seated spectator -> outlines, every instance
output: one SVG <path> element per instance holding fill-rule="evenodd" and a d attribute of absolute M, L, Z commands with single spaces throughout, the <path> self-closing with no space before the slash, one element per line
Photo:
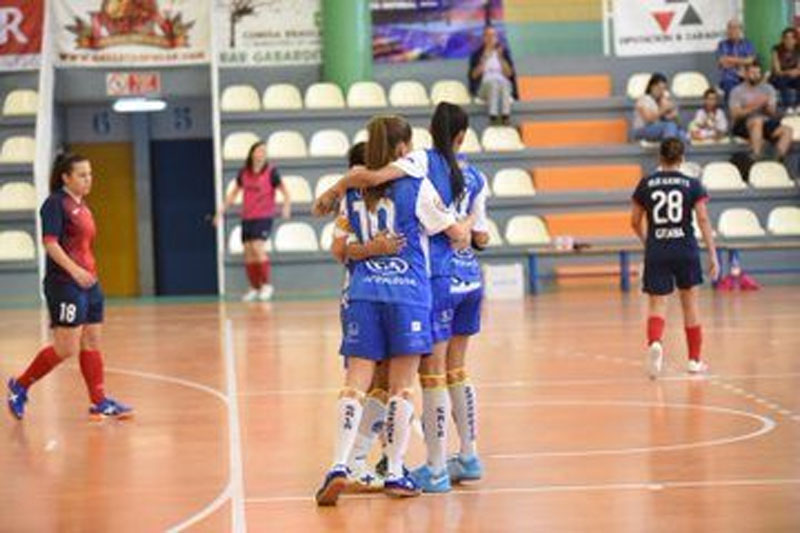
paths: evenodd
<path fill-rule="evenodd" d="M 730 96 L 730 112 L 733 125 L 732 131 L 734 135 L 748 139 L 754 161 L 761 158 L 765 139 L 775 143 L 778 161 L 783 161 L 790 148 L 792 137 L 792 131 L 790 127 L 782 125 L 780 119 L 777 108 L 777 95 L 774 87 L 765 82 L 760 65 L 756 63 L 752 63 L 745 68 L 745 81 L 732 90 Z"/>
<path fill-rule="evenodd" d="M 694 118 L 689 126 L 689 133 L 692 140 L 697 141 L 720 141 L 728 135 L 728 122 L 725 113 L 719 106 L 719 96 L 715 88 L 710 88 L 705 91 L 703 107 L 697 110 Z"/>
<path fill-rule="evenodd" d="M 787 113 L 796 115 L 799 111 L 798 107 L 800 103 L 800 64 L 800 47 L 797 42 L 798 38 L 797 31 L 793 28 L 788 28 L 783 31 L 780 43 L 773 48 L 772 55 L 772 75 L 770 81 L 773 86 L 779 91 L 782 105 Z"/>
<path fill-rule="evenodd" d="M 676 104 L 671 98 L 667 90 L 667 79 L 662 73 L 654 73 L 648 82 L 645 94 L 638 99 L 635 106 L 633 125 L 633 135 L 636 140 L 644 140 L 652 142 L 659 142 L 664 139 L 672 137 L 678 137 L 686 141 L 686 134 L 679 126 L 678 122 L 679 118 Z"/>
<path fill-rule="evenodd" d="M 725 95 L 725 104 L 727 104 L 731 90 L 743 81 L 743 68 L 755 61 L 755 49 L 752 43 L 744 37 L 741 22 L 733 18 L 727 25 L 727 38 L 719 43 L 716 53 L 720 74 L 720 80 L 719 84 Z"/>
<path fill-rule="evenodd" d="M 469 67 L 469 88 L 473 97 L 477 95 L 487 103 L 490 121 L 491 125 L 503 124 L 509 126 L 512 100 L 518 98 L 515 69 L 509 50 L 499 42 L 495 28 L 487 25 L 484 30 L 482 46 L 471 55 Z"/>

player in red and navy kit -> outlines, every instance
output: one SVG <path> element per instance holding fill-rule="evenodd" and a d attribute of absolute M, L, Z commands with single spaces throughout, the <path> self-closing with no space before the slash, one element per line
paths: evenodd
<path fill-rule="evenodd" d="M 91 190 L 92 174 L 90 162 L 84 157 L 73 153 L 57 157 L 51 176 L 50 185 L 51 193 L 41 208 L 42 235 L 47 257 L 44 290 L 50 317 L 53 343 L 39 352 L 24 373 L 8 381 L 8 408 L 17 419 L 23 418 L 29 388 L 67 358 L 78 357 L 91 402 L 90 415 L 97 418 L 105 417 L 123 419 L 132 416 L 133 409 L 106 396 L 104 390 L 104 371 L 100 343 L 104 309 L 104 298 L 98 279 L 92 245 L 96 232 L 95 222 L 85 199 Z"/>
<path fill-rule="evenodd" d="M 243 192 L 241 215 L 242 240 L 244 247 L 245 268 L 251 288 L 243 297 L 243 301 L 253 301 L 257 299 L 264 301 L 271 300 L 274 290 L 270 282 L 271 267 L 266 249 L 266 242 L 271 232 L 276 209 L 276 191 L 280 190 L 283 196 L 282 217 L 287 220 L 291 215 L 291 200 L 287 189 L 282 182 L 278 169 L 267 162 L 266 143 L 259 141 L 251 146 L 244 166 L 237 176 L 235 184 L 228 194 L 222 207 L 215 217 L 215 224 L 219 223 L 225 211 L 235 202 L 238 195 Z"/>
<path fill-rule="evenodd" d="M 693 231 L 692 216 L 694 212 L 708 252 L 710 277 L 716 279 L 719 269 L 715 245 L 706 204 L 708 197 L 706 190 L 697 179 L 685 175 L 679 170 L 683 162 L 684 145 L 678 138 L 668 138 L 660 144 L 660 169 L 640 181 L 633 194 L 631 225 L 645 247 L 643 289 L 649 296 L 649 313 L 647 329 L 649 373 L 654 378 L 658 376 L 663 366 L 663 353 L 662 338 L 665 322 L 666 298 L 677 285 L 682 306 L 689 358 L 688 369 L 690 373 L 704 372 L 708 366 L 701 359 L 702 334 L 697 303 L 697 288 L 703 281 L 699 247 Z M 644 226 L 645 216 L 647 223 L 646 231 Z"/>

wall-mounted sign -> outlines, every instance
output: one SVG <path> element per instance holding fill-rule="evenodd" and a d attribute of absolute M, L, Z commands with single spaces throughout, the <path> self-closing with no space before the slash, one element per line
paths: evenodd
<path fill-rule="evenodd" d="M 147 96 L 160 94 L 161 90 L 161 82 L 160 73 L 156 72 L 111 72 L 106 74 L 106 94 L 109 96 Z"/>

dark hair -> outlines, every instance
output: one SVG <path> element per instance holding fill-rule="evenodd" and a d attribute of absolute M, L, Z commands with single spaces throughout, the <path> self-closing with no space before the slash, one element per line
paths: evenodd
<path fill-rule="evenodd" d="M 349 149 L 348 154 L 348 167 L 361 166 L 365 165 L 365 155 L 366 143 L 362 141 L 355 144 Z"/>
<path fill-rule="evenodd" d="M 650 94 L 654 86 L 660 83 L 667 83 L 667 79 L 665 75 L 657 72 L 652 74 L 648 82 L 646 87 L 645 94 Z"/>
<path fill-rule="evenodd" d="M 432 136 L 434 148 L 446 159 L 450 168 L 450 180 L 453 202 L 457 203 L 462 198 L 465 188 L 465 180 L 453 150 L 453 142 L 458 135 L 467 130 L 469 123 L 468 115 L 460 106 L 446 102 L 442 102 L 437 105 L 431 120 L 430 131 Z"/>
<path fill-rule="evenodd" d="M 51 171 L 49 187 L 51 193 L 58 191 L 64 186 L 63 176 L 72 172 L 75 164 L 88 160 L 88 158 L 76 153 L 65 152 L 57 155 Z"/>
<path fill-rule="evenodd" d="M 787 34 L 793 34 L 797 40 L 798 34 L 797 30 L 793 27 L 787 27 L 782 31 L 781 36 L 781 40 L 783 40 Z"/>
<path fill-rule="evenodd" d="M 253 159 L 253 155 L 256 149 L 262 146 L 266 146 L 266 142 L 259 140 L 251 145 L 245 163 L 245 169 L 252 171 Z"/>
<path fill-rule="evenodd" d="M 713 94 L 713 95 L 718 96 L 718 94 L 715 88 L 709 88 L 704 91 L 703 96 L 704 99 Z"/>
<path fill-rule="evenodd" d="M 675 165 L 682 159 L 685 149 L 683 142 L 678 137 L 671 137 L 665 139 L 661 142 L 659 152 L 662 163 L 669 165 Z"/>
<path fill-rule="evenodd" d="M 364 162 L 367 168 L 374 170 L 382 168 L 394 160 L 397 146 L 401 143 L 411 143 L 412 129 L 406 120 L 398 115 L 377 115 L 370 120 L 367 125 L 368 139 L 365 149 Z M 368 189 L 364 196 L 368 208 L 372 209 L 380 198 L 384 196 L 386 190 L 392 183 L 386 184 Z"/>

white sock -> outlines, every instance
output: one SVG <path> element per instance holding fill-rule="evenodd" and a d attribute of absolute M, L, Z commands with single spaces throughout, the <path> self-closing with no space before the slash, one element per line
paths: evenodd
<path fill-rule="evenodd" d="M 354 443 L 358 431 L 360 420 L 362 416 L 363 408 L 361 401 L 358 399 L 350 397 L 340 397 L 337 403 L 337 433 L 334 451 L 333 465 L 346 464 Z"/>
<path fill-rule="evenodd" d="M 375 440 L 384 430 L 386 411 L 386 404 L 371 395 L 366 401 L 356 437 L 351 452 L 348 464 L 352 469 L 358 464 L 365 463 Z"/>
<path fill-rule="evenodd" d="M 447 389 L 442 387 L 423 388 L 423 404 L 422 425 L 427 451 L 427 462 L 434 472 L 438 473 L 446 468 L 447 433 L 448 413 L 450 409 L 450 400 Z"/>
<path fill-rule="evenodd" d="M 386 453 L 388 460 L 388 477 L 398 478 L 403 476 L 404 457 L 408 446 L 411 430 L 411 420 L 414 410 L 413 403 L 400 396 L 392 396 L 387 404 L 386 427 L 386 436 L 387 440 Z"/>
<path fill-rule="evenodd" d="M 476 446 L 477 430 L 477 411 L 476 392 L 475 387 L 468 381 L 449 386 L 450 395 L 452 402 L 452 410 L 455 423 L 460 441 L 460 454 L 462 458 L 473 457 L 477 452 Z"/>

